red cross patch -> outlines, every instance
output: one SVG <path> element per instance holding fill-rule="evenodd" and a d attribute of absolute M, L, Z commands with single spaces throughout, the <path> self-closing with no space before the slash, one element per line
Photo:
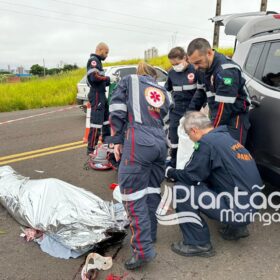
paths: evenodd
<path fill-rule="evenodd" d="M 189 81 L 193 81 L 195 77 L 194 73 L 189 73 L 187 77 Z"/>
<path fill-rule="evenodd" d="M 165 96 L 163 92 L 160 89 L 152 87 L 147 87 L 145 91 L 145 97 L 148 103 L 152 106 L 156 108 L 159 108 L 164 104 L 165 100 Z"/>
<path fill-rule="evenodd" d="M 91 66 L 96 67 L 97 64 L 96 61 L 93 60 L 91 63 Z"/>

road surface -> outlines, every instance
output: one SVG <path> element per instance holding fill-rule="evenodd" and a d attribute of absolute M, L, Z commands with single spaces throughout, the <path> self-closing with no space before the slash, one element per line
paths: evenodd
<path fill-rule="evenodd" d="M 0 114 L 0 165 L 10 165 L 21 174 L 34 179 L 54 177 L 86 189 L 106 200 L 112 200 L 112 194 L 108 187 L 111 183 L 116 182 L 117 178 L 114 171 L 105 172 L 87 171 L 83 169 L 86 158 L 86 148 L 81 142 L 84 133 L 85 115 L 77 106 L 65 107 L 39 109 Z M 213 245 L 217 253 L 215 257 L 209 258 L 187 258 L 176 255 L 170 249 L 171 242 L 182 239 L 178 226 L 159 226 L 158 240 L 155 246 L 158 254 L 156 260 L 144 268 L 134 272 L 127 272 L 123 267 L 123 262 L 129 255 L 128 239 L 115 260 L 111 270 L 99 274 L 99 279 L 105 279 L 110 273 L 121 276 L 128 280 L 187 279 L 279 279 L 280 271 L 280 224 L 265 226 L 258 222 L 249 226 L 251 237 L 235 242 L 223 241 L 217 233 L 218 224 L 213 221 L 209 221 Z M 84 260 L 84 256 L 77 259 L 65 260 L 54 258 L 42 252 L 37 244 L 33 242 L 28 243 L 18 236 L 21 232 L 19 224 L 0 205 L 0 280 L 7 280 L 49 280 L 65 280 L 80 279 L 80 273 L 76 274 Z M 106 254 L 114 254 L 115 248 Z"/>

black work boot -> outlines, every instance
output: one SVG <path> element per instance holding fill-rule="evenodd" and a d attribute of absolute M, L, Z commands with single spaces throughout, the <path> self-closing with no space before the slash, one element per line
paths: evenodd
<path fill-rule="evenodd" d="M 220 234 L 223 239 L 228 240 L 238 240 L 241 238 L 245 238 L 249 236 L 249 232 L 247 226 L 235 227 L 234 227 L 230 225 L 226 225 L 226 226 L 221 228 L 219 231 Z"/>
<path fill-rule="evenodd" d="M 142 266 L 147 263 L 151 261 L 156 257 L 156 252 L 155 255 L 151 257 L 143 259 L 139 258 L 138 257 L 134 255 L 129 259 L 126 261 L 124 265 L 127 270 L 133 270 Z"/>
<path fill-rule="evenodd" d="M 120 163 L 120 160 L 118 163 L 115 158 L 114 153 L 110 153 L 107 155 L 107 159 L 110 164 L 111 164 L 113 169 L 117 171 Z"/>
<path fill-rule="evenodd" d="M 215 255 L 215 251 L 214 251 L 212 246 L 211 243 L 209 243 L 205 245 L 185 245 L 182 240 L 181 242 L 176 242 L 171 245 L 171 250 L 176 253 L 183 256 L 188 257 L 196 256 L 205 257 L 210 257 Z"/>

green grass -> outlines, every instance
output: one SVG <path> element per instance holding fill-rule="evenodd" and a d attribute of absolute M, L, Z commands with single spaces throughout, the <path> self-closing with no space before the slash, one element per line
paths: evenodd
<path fill-rule="evenodd" d="M 37 108 L 55 106 L 70 105 L 75 103 L 77 91 L 76 85 L 86 73 L 85 68 L 80 69 L 61 74 L 45 78 L 39 78 L 33 77 L 30 80 L 26 79 L 20 83 L 0 83 L 0 112 L 4 112 Z M 148 60 L 149 64 L 160 67 L 168 71 L 171 66 L 166 55 Z M 137 65 L 142 59 L 131 59 L 129 60 L 124 60 L 112 63 L 105 63 L 104 66 L 125 65 Z M 225 48 L 223 49 L 218 49 L 218 51 L 228 56 L 232 56 L 234 50 L 230 48 Z"/>
<path fill-rule="evenodd" d="M 167 55 L 163 55 L 165 56 L 162 56 L 148 60 L 147 63 L 148 63 L 154 66 L 158 66 L 166 70 L 168 70 L 171 66 L 167 57 Z M 110 63 L 104 63 L 104 67 L 108 66 L 123 65 L 136 65 L 141 61 L 143 61 L 143 59 L 139 59 L 134 59 L 124 60 L 116 62 Z"/>
<path fill-rule="evenodd" d="M 141 61 L 143 60 L 139 58 L 139 59 L 136 58 L 134 59 L 123 60 L 115 62 L 111 62 L 103 63 L 103 65 L 104 67 L 109 66 L 125 65 L 136 65 Z"/>
<path fill-rule="evenodd" d="M 233 55 L 233 48 L 217 48 L 216 50 L 221 53 L 229 57 L 232 57 Z"/>
<path fill-rule="evenodd" d="M 63 105 L 74 104 L 75 102 L 77 90 L 76 86 L 78 81 L 82 78 L 85 73 L 85 69 L 79 69 L 66 73 L 50 77 L 33 79 L 29 81 L 18 83 L 12 83 L 0 84 L 0 112 L 4 112 L 29 109 Z"/>
<path fill-rule="evenodd" d="M 146 62 L 154 66 L 158 66 L 166 70 L 167 71 L 170 69 L 171 65 L 168 59 L 167 55 L 163 55 L 149 60 Z M 124 60 L 116 62 L 110 63 L 105 63 L 104 66 L 126 65 L 136 65 L 141 61 L 144 59 L 130 59 L 128 60 Z M 217 51 L 227 56 L 232 57 L 233 53 L 233 48 L 218 48 Z"/>

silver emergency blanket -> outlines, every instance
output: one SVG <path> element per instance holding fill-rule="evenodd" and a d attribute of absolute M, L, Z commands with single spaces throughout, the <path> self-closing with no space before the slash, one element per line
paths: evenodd
<path fill-rule="evenodd" d="M 48 236 L 78 254 L 82 254 L 93 248 L 95 244 L 108 238 L 106 231 L 124 231 L 124 227 L 127 223 L 125 211 L 121 204 L 114 204 L 103 200 L 90 192 L 54 178 L 35 180 L 31 180 L 18 174 L 9 166 L 0 167 L 0 202 L 8 211 L 21 225 L 42 231 Z"/>

